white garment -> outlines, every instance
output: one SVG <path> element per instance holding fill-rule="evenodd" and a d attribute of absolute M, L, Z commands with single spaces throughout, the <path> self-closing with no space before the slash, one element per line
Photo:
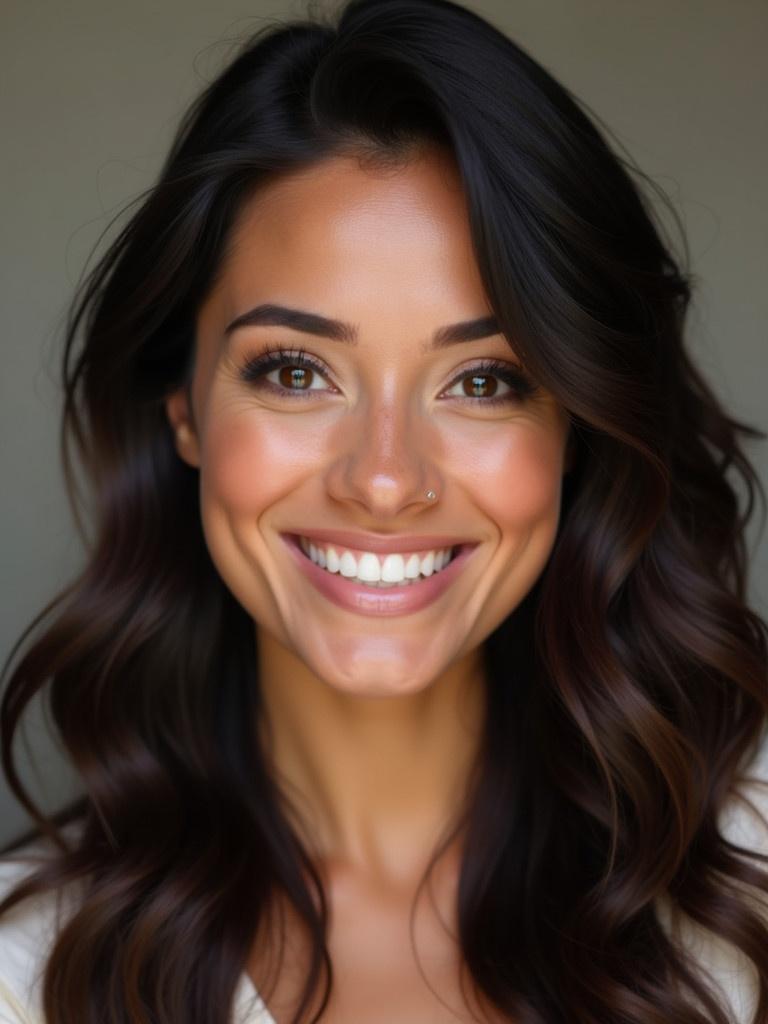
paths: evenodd
<path fill-rule="evenodd" d="M 21 902 L 10 913 L 0 917 L 0 1024 L 45 1024 L 42 1014 L 39 982 L 55 932 L 55 921 L 60 897 L 47 893 Z M 682 927 L 681 938 L 695 953 L 699 963 L 711 970 L 731 1005 L 733 1024 L 749 1024 L 756 1004 L 756 972 L 750 961 L 732 946 L 687 920 Z M 726 808 L 720 823 L 723 832 L 731 841 L 768 854 L 768 831 L 739 801 Z M 276 1024 L 246 972 L 244 972 L 237 987 L 231 1024 Z M 36 841 L 0 859 L 0 897 L 4 897 L 22 877 L 29 873 L 36 857 L 45 856 L 42 841 Z M 768 736 L 750 773 L 768 782 Z M 746 792 L 761 812 L 768 817 L 768 787 L 753 786 Z M 664 904 L 659 902 L 659 916 L 663 926 L 667 927 L 667 913 Z M 69 901 L 61 896 L 65 915 Z"/>
<path fill-rule="evenodd" d="M 0 918 L 0 1024 L 45 1024 L 42 1009 L 40 980 L 57 928 L 57 915 L 60 909 L 65 920 L 76 902 L 73 889 L 64 894 L 58 895 L 48 892 L 20 902 L 8 913 Z M 0 859 L 0 898 L 4 898 L 45 856 L 47 840 L 37 840 Z M 233 1006 L 232 1024 L 276 1024 L 247 973 L 243 972 L 236 990 Z M 75 823 L 64 827 L 62 831 L 68 836 L 79 826 Z"/>

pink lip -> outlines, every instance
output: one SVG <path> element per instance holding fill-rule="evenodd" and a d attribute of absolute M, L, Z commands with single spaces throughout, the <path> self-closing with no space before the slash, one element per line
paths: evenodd
<path fill-rule="evenodd" d="M 458 576 L 479 544 L 462 545 L 458 555 L 442 570 L 416 583 L 382 589 L 366 587 L 340 575 L 330 573 L 315 564 L 300 548 L 297 536 L 292 534 L 281 534 L 299 568 L 315 587 L 328 599 L 342 608 L 366 615 L 379 616 L 395 616 L 419 611 L 433 602 L 447 590 Z"/>
<path fill-rule="evenodd" d="M 354 551 L 366 551 L 383 554 L 394 552 L 404 553 L 439 549 L 447 547 L 454 547 L 472 542 L 466 538 L 447 535 L 393 536 L 385 537 L 380 534 L 372 534 L 365 532 L 323 529 L 304 530 L 298 529 L 292 532 L 321 544 L 330 544 L 347 548 Z"/>

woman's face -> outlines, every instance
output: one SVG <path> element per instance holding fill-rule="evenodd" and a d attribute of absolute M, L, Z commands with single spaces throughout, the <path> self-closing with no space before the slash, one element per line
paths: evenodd
<path fill-rule="evenodd" d="M 181 390 L 166 400 L 172 424 L 190 424 L 176 439 L 180 456 L 200 470 L 201 513 L 207 545 L 222 579 L 269 640 L 332 687 L 350 694 L 386 695 L 418 692 L 472 654 L 527 594 L 545 566 L 557 532 L 569 421 L 564 409 L 541 387 L 528 397 L 480 364 L 496 359 L 514 372 L 518 360 L 506 339 L 491 326 L 472 339 L 435 347 L 431 340 L 442 328 L 492 316 L 475 262 L 460 179 L 449 155 L 433 151 L 398 170 L 363 170 L 354 158 L 338 157 L 269 184 L 242 209 L 220 277 L 199 312 L 191 410 Z M 391 537 L 413 567 L 412 552 L 432 547 L 428 534 L 475 545 L 450 573 L 448 587 L 435 587 L 439 574 L 392 590 L 365 588 L 336 573 L 330 581 L 341 603 L 327 589 L 328 568 L 315 567 L 286 537 L 322 530 Z M 356 343 L 280 325 L 248 324 L 226 330 L 242 314 L 268 303 L 347 323 Z M 288 349 L 294 358 L 254 380 L 243 377 L 246 363 L 266 346 Z M 384 602 L 398 594 L 413 605 L 384 609 Z M 311 366 L 295 364 L 297 349 L 304 349 Z M 348 543 L 331 545 L 341 557 Z M 431 599 L 414 599 L 421 586 Z"/>

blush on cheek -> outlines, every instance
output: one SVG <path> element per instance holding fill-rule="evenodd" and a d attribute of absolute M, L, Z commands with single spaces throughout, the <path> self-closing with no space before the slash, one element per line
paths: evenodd
<path fill-rule="evenodd" d="M 542 518 L 548 517 L 559 509 L 562 477 L 561 452 L 550 438 L 537 432 L 517 436 L 512 444 L 507 443 L 496 448 L 492 444 L 484 450 L 479 461 L 476 457 L 471 471 L 483 493 L 477 500 L 497 523 L 522 529 L 536 524 Z"/>
<path fill-rule="evenodd" d="M 292 468 L 290 455 L 286 445 L 279 443 L 280 433 L 257 416 L 241 415 L 227 417 L 222 416 L 212 422 L 204 443 L 201 464 L 201 486 L 205 493 L 207 502 L 222 506 L 233 515 L 244 514 L 255 518 L 285 491 L 286 483 L 296 476 L 297 467 Z"/>
<path fill-rule="evenodd" d="M 546 515 L 559 506 L 560 490 L 560 477 L 555 468 L 550 469 L 542 464 L 534 465 L 516 462 L 510 471 L 498 492 L 500 502 L 503 506 L 503 517 L 513 523 L 526 524 Z"/>

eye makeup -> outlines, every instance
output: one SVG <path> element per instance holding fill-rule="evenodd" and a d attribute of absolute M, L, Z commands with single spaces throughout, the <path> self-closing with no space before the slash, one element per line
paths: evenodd
<path fill-rule="evenodd" d="M 238 373 L 239 378 L 258 389 L 263 389 L 280 398 L 306 400 L 326 389 L 292 388 L 266 380 L 266 375 L 277 368 L 293 367 L 292 379 L 304 384 L 309 369 L 327 381 L 327 370 L 302 348 L 294 349 L 266 344 L 263 348 L 246 360 Z M 501 395 L 467 395 L 449 396 L 459 401 L 491 406 L 512 403 L 521 403 L 538 391 L 538 387 L 522 369 L 498 359 L 485 359 L 458 375 L 450 385 L 449 389 L 469 379 L 483 380 L 488 377 L 496 377 L 509 386 L 509 392 Z M 483 387 L 473 382 L 475 387 Z"/>

